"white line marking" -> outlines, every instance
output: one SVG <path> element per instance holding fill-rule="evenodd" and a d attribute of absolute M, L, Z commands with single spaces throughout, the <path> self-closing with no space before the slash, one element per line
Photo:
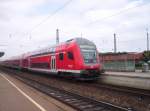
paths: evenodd
<path fill-rule="evenodd" d="M 8 78 L 3 75 L 1 73 L 0 75 L 5 79 L 14 87 L 23 95 L 36 106 L 42 111 L 46 111 L 43 107 L 36 102 L 29 96 L 19 88 L 12 82 L 8 79 L 6 79 Z"/>

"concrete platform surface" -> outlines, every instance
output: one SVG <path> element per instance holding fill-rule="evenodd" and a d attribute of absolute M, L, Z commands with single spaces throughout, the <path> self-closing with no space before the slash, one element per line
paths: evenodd
<path fill-rule="evenodd" d="M 1 72 L 0 73 L 0 111 L 73 111 L 73 109 L 72 108 L 67 106 L 52 98 L 40 92 L 39 92 L 33 88 L 30 87 L 21 82 L 20 81 L 13 78 L 9 75 L 5 74 Z"/>
<path fill-rule="evenodd" d="M 122 86 L 137 88 L 142 89 L 150 90 L 150 72 L 142 73 L 144 72 L 105 72 L 105 73 L 101 75 L 99 81 L 103 83 L 108 84 Z"/>
<path fill-rule="evenodd" d="M 107 71 L 103 74 L 105 75 L 109 75 L 120 76 L 126 76 L 133 77 L 146 78 L 150 78 L 150 72 L 143 72 L 139 71 L 133 72 L 115 72 Z"/>

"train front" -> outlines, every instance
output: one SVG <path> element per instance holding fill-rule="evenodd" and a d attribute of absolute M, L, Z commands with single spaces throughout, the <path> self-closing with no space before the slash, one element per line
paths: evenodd
<path fill-rule="evenodd" d="M 98 53 L 96 46 L 94 43 L 86 39 L 80 38 L 79 38 L 76 40 L 78 44 L 80 49 L 80 53 L 82 60 L 80 61 L 80 65 L 82 68 L 80 69 L 82 69 L 80 73 L 81 73 L 80 75 L 80 79 L 91 80 L 98 79 L 98 78 L 100 74 L 100 65 Z"/>

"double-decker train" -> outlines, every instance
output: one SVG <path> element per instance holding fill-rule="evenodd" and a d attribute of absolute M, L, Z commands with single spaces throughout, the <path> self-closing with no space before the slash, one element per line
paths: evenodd
<path fill-rule="evenodd" d="M 98 78 L 100 74 L 101 66 L 99 60 L 98 51 L 97 53 L 96 45 L 92 42 L 86 39 L 82 38 L 74 38 L 63 43 L 56 45 L 52 47 L 48 47 L 43 49 L 32 52 L 27 53 L 20 56 L 14 57 L 4 61 L 1 63 L 5 66 L 14 68 L 31 70 L 32 71 L 42 72 L 52 74 L 79 79 L 86 80 L 93 80 Z"/>

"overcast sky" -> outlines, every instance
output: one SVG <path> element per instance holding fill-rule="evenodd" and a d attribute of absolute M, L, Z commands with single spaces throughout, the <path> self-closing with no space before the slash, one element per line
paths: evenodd
<path fill-rule="evenodd" d="M 55 45 L 56 29 L 59 28 L 60 32 L 60 41 L 63 42 L 69 39 L 76 37 L 83 37 L 88 39 L 94 42 L 98 48 L 99 52 L 108 52 L 113 51 L 113 34 L 116 33 L 117 41 L 117 51 L 131 51 L 138 52 L 146 50 L 146 28 L 150 28 L 150 0 L 0 0 L 0 51 L 5 51 L 5 55 L 4 58 L 20 54 L 47 46 Z"/>

